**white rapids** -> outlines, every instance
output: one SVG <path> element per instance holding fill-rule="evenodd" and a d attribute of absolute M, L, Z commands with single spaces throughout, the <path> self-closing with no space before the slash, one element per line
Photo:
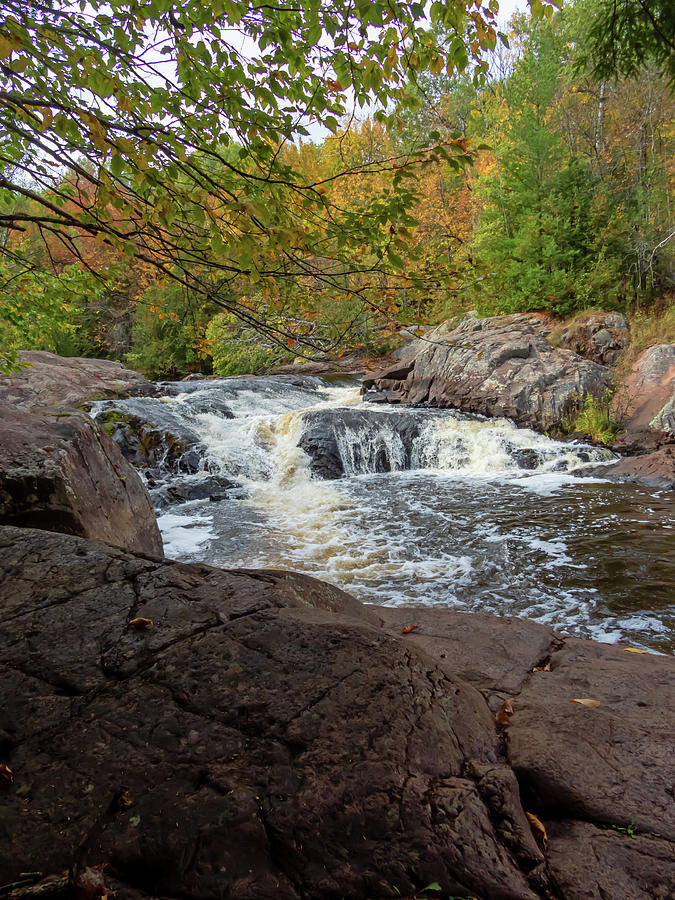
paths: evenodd
<path fill-rule="evenodd" d="M 264 377 L 172 384 L 163 398 L 119 401 L 138 415 L 164 416 L 199 437 L 203 471 L 189 477 L 198 481 L 216 472 L 236 480 L 243 489 L 228 500 L 176 503 L 159 516 L 167 555 L 229 567 L 276 567 L 297 569 L 335 583 L 364 600 L 387 605 L 421 604 L 528 617 L 580 635 L 668 650 L 673 619 L 672 579 L 675 569 L 672 535 L 675 522 L 672 500 L 656 491 L 607 484 L 597 473 L 613 456 L 605 449 L 555 441 L 503 419 L 486 419 L 452 412 L 383 407 L 362 402 L 354 385 L 330 385 L 313 378 Z M 334 480 L 321 479 L 316 461 L 325 445 L 340 473 Z"/>

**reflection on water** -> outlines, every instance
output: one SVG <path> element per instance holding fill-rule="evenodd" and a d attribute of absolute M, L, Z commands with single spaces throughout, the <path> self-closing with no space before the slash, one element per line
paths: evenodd
<path fill-rule="evenodd" d="M 179 416 L 206 446 L 205 464 L 239 480 L 246 487 L 245 498 L 176 505 L 159 518 L 168 555 L 229 567 L 289 567 L 315 575 L 349 590 L 364 601 L 393 605 L 413 603 L 528 617 L 583 636 L 672 651 L 675 614 L 675 507 L 669 494 L 582 477 L 585 464 L 602 462 L 604 451 L 557 443 L 505 421 L 411 410 L 404 415 L 421 417 L 406 448 L 400 437 L 400 410 L 366 407 L 353 388 L 325 386 L 316 379 L 285 380 L 265 378 L 202 383 L 181 392 L 182 385 L 169 385 L 162 404 L 172 420 Z M 329 430 L 347 474 L 334 482 L 312 478 L 309 457 L 297 447 L 306 425 L 303 413 L 308 410 L 331 424 Z M 384 459 L 391 472 L 372 471 Z M 338 411 L 364 411 L 341 420 Z"/>

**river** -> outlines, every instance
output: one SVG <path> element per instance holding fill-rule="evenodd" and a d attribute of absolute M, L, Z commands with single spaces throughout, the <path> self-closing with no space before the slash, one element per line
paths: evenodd
<path fill-rule="evenodd" d="M 172 503 L 158 511 L 167 557 L 228 567 L 270 567 L 295 569 L 332 582 L 367 602 L 389 605 L 418 604 L 530 618 L 576 635 L 670 653 L 675 649 L 675 506 L 671 493 L 609 482 L 583 473 L 612 460 L 605 449 L 557 442 L 501 419 L 491 420 L 450 411 L 408 410 L 363 403 L 354 384 L 326 382 L 316 378 L 262 377 L 163 384 L 163 396 L 97 404 L 94 415 L 113 406 L 199 442 L 200 471 L 186 476 L 160 472 L 164 482 L 150 491 L 157 496 L 167 482 L 207 483 L 214 473 L 233 479 L 239 485 L 224 499 Z"/>

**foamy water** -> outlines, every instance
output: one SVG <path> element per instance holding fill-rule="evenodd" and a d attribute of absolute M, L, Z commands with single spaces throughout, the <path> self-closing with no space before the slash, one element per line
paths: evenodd
<path fill-rule="evenodd" d="M 490 420 L 447 412 L 411 411 L 403 415 L 419 417 L 409 439 L 399 429 L 401 409 L 363 404 L 354 387 L 324 385 L 316 379 L 267 379 L 206 382 L 183 392 L 173 384 L 162 408 L 200 436 L 204 468 L 236 479 L 244 488 L 238 498 L 215 502 L 197 501 L 173 506 L 159 518 L 168 556 L 229 567 L 284 567 L 303 571 L 339 585 L 365 601 L 387 605 L 418 604 L 526 617 L 578 635 L 666 650 L 672 648 L 675 514 L 671 498 L 661 492 L 603 482 L 602 478 L 583 476 L 586 469 L 612 460 L 605 450 L 557 442 L 503 420 Z M 309 419 L 319 411 L 341 460 L 345 475 L 329 482 L 313 476 L 311 459 L 299 446 Z"/>

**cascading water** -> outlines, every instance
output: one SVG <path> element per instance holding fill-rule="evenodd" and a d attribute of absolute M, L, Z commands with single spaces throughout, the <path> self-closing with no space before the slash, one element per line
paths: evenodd
<path fill-rule="evenodd" d="M 142 399 L 143 415 L 156 428 L 183 435 L 200 461 L 190 474 L 152 470 L 155 497 L 178 479 L 202 487 L 206 498 L 214 475 L 238 482 L 222 499 L 166 504 L 159 519 L 168 556 L 229 567 L 281 567 L 297 569 L 336 583 L 369 603 L 448 605 L 464 610 L 526 616 L 578 634 L 668 650 L 672 648 L 675 513 L 669 497 L 656 491 L 607 483 L 583 473 L 614 458 L 602 448 L 556 442 L 504 420 L 490 420 L 449 411 L 381 407 L 363 403 L 355 386 L 332 386 L 314 378 L 270 377 L 169 384 L 162 397 Z M 114 402 L 115 410 L 141 415 L 137 400 Z M 112 404 L 99 404 L 92 413 L 100 416 Z"/>

